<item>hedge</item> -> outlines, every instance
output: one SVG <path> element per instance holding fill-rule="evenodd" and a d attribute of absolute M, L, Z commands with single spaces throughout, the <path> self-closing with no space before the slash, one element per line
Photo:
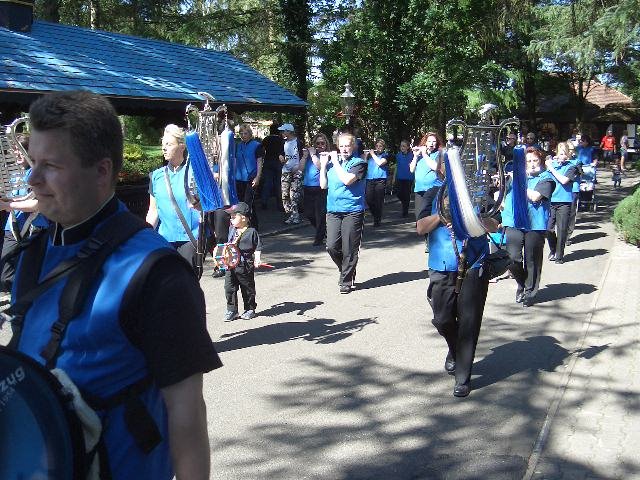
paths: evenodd
<path fill-rule="evenodd" d="M 615 208 L 613 216 L 613 222 L 617 230 L 622 236 L 625 241 L 636 246 L 640 246 L 640 188 L 636 188 L 635 193 L 622 200 Z"/>
<path fill-rule="evenodd" d="M 122 169 L 119 176 L 119 181 L 123 183 L 128 182 L 134 182 L 148 176 L 150 172 L 162 166 L 162 156 L 149 156 L 140 145 L 133 143 L 125 143 L 124 148 L 124 157 Z"/>

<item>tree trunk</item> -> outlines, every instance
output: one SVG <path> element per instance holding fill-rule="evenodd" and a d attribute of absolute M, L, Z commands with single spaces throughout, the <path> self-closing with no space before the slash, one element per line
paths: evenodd
<path fill-rule="evenodd" d="M 99 0 L 90 0 L 90 28 L 95 30 L 100 28 L 100 9 Z"/>

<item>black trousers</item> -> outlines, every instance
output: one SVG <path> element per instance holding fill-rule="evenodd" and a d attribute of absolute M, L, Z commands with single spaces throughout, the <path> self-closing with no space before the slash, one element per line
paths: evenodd
<path fill-rule="evenodd" d="M 316 230 L 315 235 L 315 241 L 322 242 L 326 236 L 326 213 L 327 191 L 315 186 L 305 186 L 303 199 L 304 205 L 304 213 Z"/>
<path fill-rule="evenodd" d="M 364 211 L 359 212 L 344 213 L 328 212 L 326 216 L 327 232 L 327 239 L 326 244 L 329 255 L 340 271 L 339 285 L 350 285 L 355 277 L 364 220 Z"/>
<path fill-rule="evenodd" d="M 216 243 L 226 243 L 228 239 L 230 224 L 230 215 L 223 209 L 219 209 L 208 213 L 207 216 L 207 221 L 211 230 L 214 234 Z"/>
<path fill-rule="evenodd" d="M 548 224 L 548 236 L 547 234 L 548 243 L 551 253 L 555 254 L 557 259 L 562 259 L 564 256 L 564 251 L 566 243 L 570 218 L 571 207 L 571 203 L 551 203 L 550 208 L 550 214 Z"/>
<path fill-rule="evenodd" d="M 488 277 L 479 275 L 479 269 L 475 268 L 469 270 L 462 284 L 460 292 L 456 295 L 455 288 L 457 272 L 443 272 L 430 270 L 429 275 L 430 281 L 427 293 L 427 297 L 432 307 L 434 317 L 432 321 L 438 332 L 446 341 L 451 355 L 456 360 L 455 380 L 457 384 L 465 384 L 469 382 L 471 375 L 473 362 L 481 325 L 488 287 Z"/>
<path fill-rule="evenodd" d="M 575 192 L 572 194 L 573 198 L 571 205 L 570 213 L 570 217 L 567 234 L 567 239 L 570 239 L 573 234 L 575 227 L 577 213 L 577 209 L 579 197 L 579 192 Z"/>
<path fill-rule="evenodd" d="M 367 180 L 366 182 L 365 199 L 369 209 L 373 217 L 374 224 L 379 224 L 382 218 L 383 209 L 386 184 L 386 179 L 376 179 L 372 180 Z"/>
<path fill-rule="evenodd" d="M 251 310 L 255 310 L 257 306 L 255 298 L 256 294 L 255 279 L 254 274 L 255 270 L 254 266 L 241 261 L 236 268 L 232 269 L 226 270 L 225 275 L 225 285 L 224 285 L 227 307 L 227 311 L 238 311 L 238 288 L 240 288 L 244 306 L 244 311 Z"/>
<path fill-rule="evenodd" d="M 404 217 L 408 216 L 408 213 L 413 182 L 412 180 L 396 180 L 396 195 L 401 202 L 402 210 L 402 216 Z"/>
<path fill-rule="evenodd" d="M 544 243 L 546 235 L 546 231 L 525 231 L 509 227 L 506 227 L 506 248 L 510 256 L 514 263 L 509 269 L 513 275 L 520 289 L 533 296 L 538 292 L 543 262 Z"/>
<path fill-rule="evenodd" d="M 196 260 L 196 249 L 191 241 L 184 242 L 171 242 L 171 244 L 183 258 L 189 262 L 192 267 L 195 266 Z"/>
<path fill-rule="evenodd" d="M 433 201 L 433 198 L 426 195 L 427 192 L 422 191 L 420 192 L 415 192 L 414 203 L 415 214 L 416 222 L 419 218 L 419 215 L 422 210 L 430 200 Z"/>
<path fill-rule="evenodd" d="M 251 211 L 250 216 L 250 223 L 252 227 L 258 230 L 258 219 L 254 203 L 256 192 L 252 185 L 252 181 L 244 182 L 246 181 L 236 181 L 236 190 L 238 197 L 239 201 L 246 203 L 250 207 Z"/>

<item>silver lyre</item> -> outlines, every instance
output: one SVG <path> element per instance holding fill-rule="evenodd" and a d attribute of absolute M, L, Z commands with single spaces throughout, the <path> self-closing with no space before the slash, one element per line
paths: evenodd
<path fill-rule="evenodd" d="M 500 208 L 505 192 L 504 156 L 500 149 L 503 137 L 509 128 L 519 128 L 520 121 L 515 117 L 504 120 L 498 124 L 491 124 L 490 113 L 498 107 L 487 103 L 480 111 L 480 122 L 476 125 L 469 125 L 457 118 L 447 122 L 447 130 L 461 128 L 463 132 L 462 148 L 452 147 L 447 150 L 450 168 L 459 203 L 458 208 L 461 214 L 465 229 L 472 238 L 487 233 L 480 219 L 495 215 Z M 441 200 L 438 205 L 438 211 L 443 218 L 449 220 L 447 211 Z M 442 201 L 445 195 L 440 195 Z"/>
<path fill-rule="evenodd" d="M 26 180 L 26 172 L 30 165 L 30 160 L 27 152 L 17 139 L 17 131 L 20 126 L 26 125 L 28 121 L 28 117 L 22 117 L 15 120 L 0 132 L 0 198 L 7 200 L 19 200 L 33 197 Z"/>
<path fill-rule="evenodd" d="M 199 95 L 206 99 L 202 110 L 198 110 L 196 106 L 189 104 L 186 109 L 186 115 L 189 130 L 194 130 L 198 133 L 209 167 L 213 170 L 214 165 L 218 164 L 218 183 L 224 204 L 229 206 L 231 203 L 228 172 L 229 150 L 234 145 L 229 145 L 228 132 L 227 106 L 223 104 L 214 111 L 209 103 L 216 100 L 213 96 L 205 92 L 198 92 Z M 192 117 L 195 117 L 195 122 L 192 122 Z"/>

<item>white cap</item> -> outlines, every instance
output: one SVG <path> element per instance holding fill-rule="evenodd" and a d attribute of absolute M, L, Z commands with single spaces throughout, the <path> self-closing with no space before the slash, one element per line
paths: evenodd
<path fill-rule="evenodd" d="M 288 123 L 286 123 L 284 124 L 277 129 L 280 131 L 286 131 L 295 132 L 295 130 L 292 124 Z"/>

